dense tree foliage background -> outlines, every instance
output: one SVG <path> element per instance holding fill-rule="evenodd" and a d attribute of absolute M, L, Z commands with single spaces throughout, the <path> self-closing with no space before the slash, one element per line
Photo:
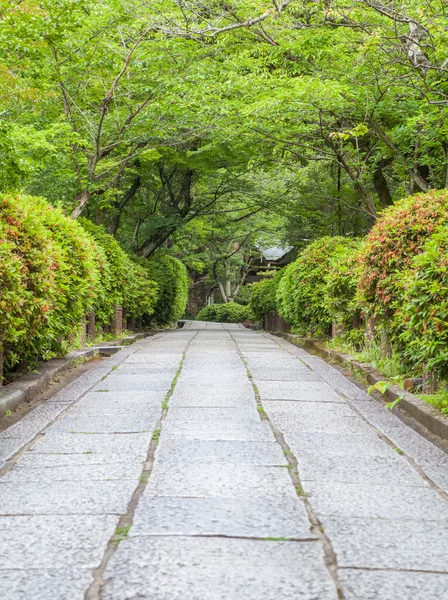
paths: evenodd
<path fill-rule="evenodd" d="M 237 294 L 247 264 L 260 245 L 290 244 L 298 249 L 325 235 L 359 236 L 367 233 L 382 210 L 404 196 L 448 186 L 448 57 L 446 4 L 441 1 L 349 0 L 262 2 L 180 0 L 145 2 L 134 0 L 0 0 L 0 185 L 3 191 L 42 195 L 74 218 L 81 215 L 107 228 L 126 249 L 148 259 L 163 249 L 184 260 L 195 280 L 207 279 L 218 285 L 225 300 Z"/>

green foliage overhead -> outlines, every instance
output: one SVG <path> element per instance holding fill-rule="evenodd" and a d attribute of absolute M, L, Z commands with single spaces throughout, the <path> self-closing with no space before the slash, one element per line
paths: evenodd
<path fill-rule="evenodd" d="M 340 237 L 324 237 L 309 245 L 298 257 L 296 261 L 287 266 L 278 286 L 276 300 L 279 313 L 298 333 L 327 333 L 332 322 L 332 318 L 327 301 L 327 287 L 325 278 L 328 273 L 333 256 L 339 254 L 343 248 L 352 247 L 353 243 L 351 239 Z"/>
<path fill-rule="evenodd" d="M 164 327 L 171 325 L 177 321 L 184 315 L 188 298 L 189 280 L 187 270 L 183 263 L 174 257 L 166 255 L 159 255 L 150 260 L 142 260 L 140 264 L 146 269 L 151 279 L 155 281 L 158 287 L 158 295 L 153 317 L 152 321 L 155 325 Z"/>
<path fill-rule="evenodd" d="M 229 303 L 215 304 L 207 306 L 200 310 L 195 320 L 203 321 L 229 323 L 239 323 L 250 318 L 250 311 L 248 307 L 234 302 L 227 302 Z"/>

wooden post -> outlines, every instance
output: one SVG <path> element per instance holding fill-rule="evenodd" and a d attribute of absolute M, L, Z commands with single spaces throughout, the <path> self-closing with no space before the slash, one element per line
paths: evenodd
<path fill-rule="evenodd" d="M 119 336 L 121 335 L 123 330 L 122 325 L 122 307 L 121 305 L 117 305 L 116 307 L 114 316 L 112 317 L 111 324 L 111 333 L 115 334 L 115 335 Z"/>
<path fill-rule="evenodd" d="M 127 311 L 126 307 L 123 307 L 122 312 L 122 330 L 126 330 L 127 328 Z"/>
<path fill-rule="evenodd" d="M 87 319 L 88 317 L 88 322 L 87 329 L 88 337 L 90 340 L 94 340 L 96 334 L 95 313 L 96 312 L 92 311 L 88 314 Z"/>
<path fill-rule="evenodd" d="M 129 330 L 134 332 L 136 329 L 136 321 L 135 317 L 131 316 L 132 317 L 128 317 L 127 322 L 127 327 Z"/>

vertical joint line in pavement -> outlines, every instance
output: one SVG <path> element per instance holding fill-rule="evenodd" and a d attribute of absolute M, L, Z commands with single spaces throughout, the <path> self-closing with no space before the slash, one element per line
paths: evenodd
<path fill-rule="evenodd" d="M 93 581 L 87 590 L 84 596 L 85 600 L 101 600 L 104 583 L 103 576 L 106 568 L 110 560 L 117 549 L 120 542 L 127 537 L 128 532 L 132 525 L 136 508 L 140 499 L 146 488 L 152 471 L 155 459 L 155 453 L 158 445 L 164 422 L 168 413 L 169 405 L 169 401 L 174 392 L 179 377 L 182 371 L 187 352 L 192 342 L 199 332 L 197 332 L 188 342 L 183 352 L 179 366 L 161 406 L 161 415 L 153 432 L 152 437 L 144 466 L 139 478 L 139 483 L 134 491 L 126 512 L 121 515 L 114 534 L 109 541 L 101 563 L 94 571 L 94 577 Z"/>
<path fill-rule="evenodd" d="M 324 551 L 325 563 L 332 579 L 334 581 L 339 599 L 344 600 L 344 596 L 338 575 L 338 567 L 336 554 L 328 537 L 325 533 L 322 524 L 314 512 L 306 494 L 304 492 L 302 487 L 298 469 L 298 463 L 296 458 L 286 442 L 282 433 L 278 431 L 269 418 L 263 406 L 258 389 L 254 381 L 248 365 L 236 341 L 231 332 L 229 332 L 232 339 L 235 345 L 239 356 L 246 370 L 249 379 L 254 390 L 258 410 L 262 419 L 267 421 L 272 431 L 276 441 L 281 447 L 289 466 L 288 471 L 297 494 L 303 502 L 304 501 L 311 527 L 312 532 L 316 534 L 317 540 L 321 542 Z"/>

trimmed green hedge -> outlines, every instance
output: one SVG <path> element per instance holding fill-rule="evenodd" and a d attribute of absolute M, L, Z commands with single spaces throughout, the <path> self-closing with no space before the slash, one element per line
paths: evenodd
<path fill-rule="evenodd" d="M 262 321 L 267 313 L 275 311 L 277 308 L 276 296 L 278 287 L 285 272 L 284 268 L 278 271 L 271 277 L 265 279 L 252 285 L 252 289 L 249 307 L 256 320 Z"/>
<path fill-rule="evenodd" d="M 395 312 L 394 327 L 395 334 L 394 342 L 409 368 L 432 371 L 441 379 L 448 380 L 448 224 L 437 230 L 421 249 L 421 253 L 414 258 L 402 278 L 401 283 L 403 294 L 399 309 Z"/>
<path fill-rule="evenodd" d="M 410 265 L 414 257 L 422 252 L 426 240 L 442 225 L 448 223 L 448 190 L 435 191 L 435 190 L 425 194 L 419 194 L 403 199 L 384 211 L 366 238 L 362 258 L 362 268 L 359 285 L 359 299 L 366 311 L 376 316 L 387 326 L 392 323 L 395 311 L 400 306 L 403 292 L 402 274 Z"/>
<path fill-rule="evenodd" d="M 98 292 L 94 307 L 96 318 L 99 323 L 104 324 L 109 323 L 114 313 L 116 305 L 122 305 L 127 311 L 128 316 L 140 318 L 144 316 L 150 317 L 155 312 L 158 293 L 158 285 L 148 276 L 148 272 L 129 257 L 124 251 L 114 237 L 107 233 L 103 227 L 95 225 L 83 217 L 79 221 L 83 227 L 94 239 L 103 252 L 106 259 L 107 267 L 102 269 L 101 288 Z"/>
<path fill-rule="evenodd" d="M 325 278 L 329 271 L 332 256 L 346 248 L 350 248 L 354 242 L 349 238 L 339 237 L 324 237 L 310 244 L 298 257 L 295 262 L 288 265 L 278 287 L 276 298 L 278 312 L 292 327 L 294 331 L 304 334 L 310 331 L 315 334 L 328 333 L 332 320 L 332 316 L 327 299 L 328 292 Z"/>
<path fill-rule="evenodd" d="M 188 299 L 189 285 L 189 279 L 187 270 L 184 264 L 179 260 L 171 256 L 165 254 L 149 260 L 143 260 L 139 263 L 147 270 L 150 278 L 156 282 L 158 286 L 158 298 L 155 306 L 154 317 L 151 322 L 160 327 L 168 326 L 176 322 L 184 315 Z"/>
<path fill-rule="evenodd" d="M 248 307 L 234 302 L 228 302 L 230 303 L 215 304 L 207 306 L 200 310 L 195 320 L 202 321 L 232 323 L 238 323 L 247 320 L 250 316 L 250 311 Z"/>
<path fill-rule="evenodd" d="M 77 221 L 67 218 L 60 209 L 50 206 L 44 199 L 21 195 L 0 195 L 0 385 L 3 372 L 11 372 L 18 364 L 31 365 L 41 359 L 45 360 L 64 353 L 76 343 L 82 320 L 88 312 L 94 310 L 99 324 L 109 324 L 117 304 L 122 304 L 129 316 L 150 319 L 154 313 L 158 298 L 158 286 L 149 276 L 148 271 L 125 253 L 114 238 L 84 218 Z M 174 321 L 184 313 L 188 291 L 188 279 L 185 268 L 178 260 L 163 256 L 160 270 L 169 284 L 164 287 L 163 302 L 158 304 L 164 319 L 167 313 Z"/>
<path fill-rule="evenodd" d="M 100 276 L 95 257 L 98 247 L 78 223 L 65 217 L 61 211 L 52 207 L 42 199 L 25 196 L 2 196 L 0 202 L 0 332 L 3 337 L 5 369 L 10 370 L 21 361 L 31 363 L 41 358 L 50 358 L 66 347 L 68 337 L 74 333 L 83 315 L 92 309 Z"/>

